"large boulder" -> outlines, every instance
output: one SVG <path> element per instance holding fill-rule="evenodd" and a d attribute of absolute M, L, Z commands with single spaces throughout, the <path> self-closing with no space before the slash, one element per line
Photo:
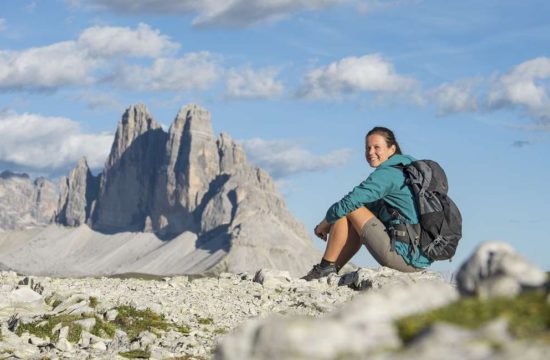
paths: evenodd
<path fill-rule="evenodd" d="M 515 251 L 508 243 L 493 241 L 481 244 L 467 260 L 461 266 L 457 274 L 457 284 L 460 291 L 463 295 L 477 295 L 483 297 L 506 296 L 512 297 L 518 294 L 523 290 L 541 287 L 547 282 L 547 276 L 544 271 L 528 261 Z"/>

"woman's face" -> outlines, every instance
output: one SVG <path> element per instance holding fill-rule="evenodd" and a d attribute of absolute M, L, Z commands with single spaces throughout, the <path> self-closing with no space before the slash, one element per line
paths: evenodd
<path fill-rule="evenodd" d="M 365 155 L 366 159 L 370 166 L 376 168 L 385 161 L 396 152 L 395 144 L 388 148 L 385 138 L 381 135 L 377 134 L 373 134 L 368 136 L 366 142 Z"/>

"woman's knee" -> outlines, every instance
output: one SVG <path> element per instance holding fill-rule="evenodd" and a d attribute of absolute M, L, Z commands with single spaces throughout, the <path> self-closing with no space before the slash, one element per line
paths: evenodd
<path fill-rule="evenodd" d="M 353 228 L 360 234 L 365 224 L 371 219 L 375 217 L 373 213 L 369 209 L 365 207 L 361 207 L 347 214 L 346 217 L 350 223 Z"/>

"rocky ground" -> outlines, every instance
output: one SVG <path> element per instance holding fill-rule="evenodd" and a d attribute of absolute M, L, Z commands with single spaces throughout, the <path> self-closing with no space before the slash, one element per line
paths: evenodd
<path fill-rule="evenodd" d="M 413 358 L 434 359 L 545 359 L 549 349 L 550 308 L 545 274 L 505 250 L 503 257 L 492 256 L 492 267 L 480 279 L 480 257 L 474 257 L 460 269 L 458 286 L 450 283 L 437 273 L 428 271 L 414 274 L 404 274 L 387 268 L 354 270 L 340 277 L 336 276 L 310 282 L 291 277 L 285 272 L 270 270 L 237 274 L 224 273 L 215 277 L 146 277 L 135 274 L 121 278 L 75 278 L 25 277 L 9 271 L 0 272 L 0 359 L 108 359 L 141 358 L 164 359 L 407 359 Z M 535 305 L 542 310 L 542 336 L 528 340 L 516 338 L 506 318 L 498 317 L 474 329 L 442 323 L 437 323 L 418 334 L 404 336 L 400 327 L 395 321 L 404 317 L 456 304 L 468 292 L 488 299 L 495 296 L 514 298 L 527 288 L 534 289 L 538 287 L 544 299 Z"/>

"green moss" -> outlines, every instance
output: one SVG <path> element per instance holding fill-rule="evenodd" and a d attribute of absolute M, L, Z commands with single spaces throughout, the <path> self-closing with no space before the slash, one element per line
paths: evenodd
<path fill-rule="evenodd" d="M 80 338 L 82 330 L 81 326 L 72 322 L 83 319 L 81 316 L 73 315 L 61 315 L 53 316 L 45 315 L 43 318 L 31 323 L 25 324 L 20 324 L 15 332 L 19 337 L 25 332 L 27 332 L 41 338 L 49 337 L 53 341 L 57 341 L 59 333 L 52 334 L 52 331 L 55 326 L 61 323 L 62 327 L 69 326 L 69 333 L 67 339 L 71 342 L 77 342 Z"/>
<path fill-rule="evenodd" d="M 96 308 L 98 304 L 98 299 L 95 297 L 90 297 L 89 300 L 89 304 L 91 308 Z"/>
<path fill-rule="evenodd" d="M 133 359 L 147 359 L 150 357 L 150 353 L 142 350 L 135 350 L 131 351 L 125 352 L 120 352 L 119 355 L 126 358 Z"/>
<path fill-rule="evenodd" d="M 213 333 L 218 335 L 222 335 L 227 333 L 227 330 L 226 330 L 222 328 L 218 328 L 214 330 Z"/>
<path fill-rule="evenodd" d="M 185 335 L 189 334 L 191 330 L 188 326 L 183 325 L 181 326 L 177 326 L 176 329 L 179 332 Z"/>
<path fill-rule="evenodd" d="M 400 337 L 405 343 L 410 341 L 435 322 L 446 322 L 469 328 L 475 329 L 496 318 L 503 317 L 509 321 L 509 329 L 512 335 L 522 339 L 537 339 L 550 342 L 550 306 L 546 300 L 547 294 L 543 291 L 525 293 L 515 298 L 499 298 L 486 300 L 475 298 L 465 298 L 445 307 L 421 314 L 415 315 L 398 320 L 396 324 Z"/>
<path fill-rule="evenodd" d="M 138 310 L 129 306 L 121 306 L 117 308 L 118 314 L 113 323 L 117 325 L 128 334 L 129 339 L 132 340 L 143 331 L 158 332 L 158 330 L 166 330 L 175 326 L 165 321 L 164 316 L 156 313 L 149 309 L 143 310 Z"/>
<path fill-rule="evenodd" d="M 110 322 L 106 322 L 98 316 L 95 316 L 96 322 L 94 326 L 91 330 L 91 334 L 101 337 L 106 338 L 104 337 L 112 338 L 114 335 L 117 328 L 116 325 Z"/>
<path fill-rule="evenodd" d="M 199 324 L 204 325 L 210 325 L 214 322 L 212 318 L 198 318 L 197 320 Z"/>

